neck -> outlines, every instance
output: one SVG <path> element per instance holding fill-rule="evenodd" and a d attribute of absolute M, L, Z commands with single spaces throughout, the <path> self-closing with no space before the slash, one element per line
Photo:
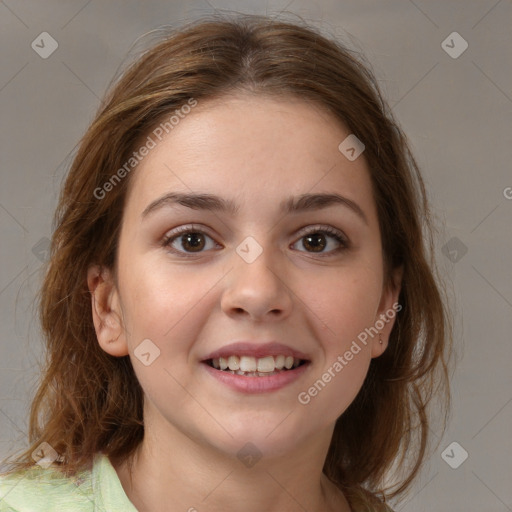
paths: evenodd
<path fill-rule="evenodd" d="M 313 512 L 327 511 L 350 512 L 348 503 L 339 489 L 326 478 L 322 471 L 330 437 L 298 447 L 291 453 L 278 457 L 264 456 L 253 465 L 242 463 L 238 458 L 226 455 L 212 447 L 191 439 L 176 430 L 166 431 L 165 436 L 155 435 L 154 428 L 152 437 L 146 436 L 134 455 L 131 473 L 126 461 L 114 466 L 127 496 L 139 512 L 181 511 L 196 512 L 230 512 L 234 511 L 257 512 L 264 510 L 268 512 L 302 512 L 306 510 Z"/>

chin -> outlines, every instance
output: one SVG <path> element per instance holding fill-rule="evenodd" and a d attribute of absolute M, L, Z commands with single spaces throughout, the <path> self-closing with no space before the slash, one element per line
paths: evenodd
<path fill-rule="evenodd" d="M 213 443 L 220 450 L 230 455 L 240 458 L 247 454 L 259 458 L 263 457 L 270 458 L 284 456 L 296 449 L 302 438 L 306 436 L 304 429 L 304 421 L 301 427 L 290 421 L 293 412 L 286 418 L 290 411 L 282 411 L 273 415 L 267 414 L 254 418 L 250 415 L 245 418 L 237 418 L 235 422 L 228 422 L 224 424 L 227 430 L 233 437 L 227 435 Z"/>

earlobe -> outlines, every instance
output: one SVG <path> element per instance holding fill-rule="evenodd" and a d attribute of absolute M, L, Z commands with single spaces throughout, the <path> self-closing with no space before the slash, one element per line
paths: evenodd
<path fill-rule="evenodd" d="M 372 344 L 371 358 L 373 358 L 381 356 L 387 348 L 390 335 L 398 314 L 402 307 L 398 302 L 402 284 L 403 272 L 403 266 L 394 268 L 389 285 L 383 291 L 378 312 L 375 322 L 375 327 L 378 331 L 378 335 Z"/>
<path fill-rule="evenodd" d="M 91 296 L 92 317 L 97 338 L 99 344 L 102 349 L 109 354 L 116 357 L 121 357 L 129 354 L 127 346 L 124 327 L 122 323 L 122 318 L 118 294 L 111 271 L 98 265 L 94 265 L 88 268 L 87 279 L 87 283 Z"/>

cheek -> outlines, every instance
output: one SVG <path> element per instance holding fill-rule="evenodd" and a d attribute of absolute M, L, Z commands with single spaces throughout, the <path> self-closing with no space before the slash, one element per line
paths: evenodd
<path fill-rule="evenodd" d="M 209 273 L 191 272 L 183 266 L 170 264 L 164 256 L 152 257 L 141 255 L 131 259 L 119 272 L 119 278 L 122 283 L 123 309 L 135 332 L 144 329 L 156 334 L 160 338 L 173 329 L 179 329 L 182 320 L 193 311 L 207 291 L 213 287 L 218 277 Z"/>
<path fill-rule="evenodd" d="M 123 298 L 123 317 L 130 353 L 134 353 L 141 342 L 146 339 L 151 340 L 160 350 L 159 360 L 174 367 L 178 361 L 184 364 L 195 335 L 193 320 L 201 306 L 201 300 L 208 288 L 213 286 L 214 277 L 180 272 L 180 266 L 172 267 L 164 262 L 141 256 L 130 260 L 128 264 L 123 267 L 120 262 L 119 280 L 122 285 L 121 293 Z"/>
<path fill-rule="evenodd" d="M 309 293 L 308 304 L 315 313 L 319 327 L 317 334 L 323 349 L 323 356 L 314 369 L 306 388 L 302 389 L 298 399 L 299 403 L 308 409 L 307 413 L 312 422 L 319 417 L 327 425 L 341 415 L 355 398 L 364 382 L 371 360 L 371 338 L 365 330 L 373 326 L 376 320 L 375 315 L 380 301 L 381 287 L 381 275 L 373 270 L 371 266 L 341 269 L 333 279 L 332 273 L 328 279 L 316 281 L 315 293 Z"/>
<path fill-rule="evenodd" d="M 348 360 L 342 355 L 326 366 L 323 370 L 316 375 L 307 388 L 301 390 L 298 396 L 299 407 L 304 407 L 307 419 L 313 424 L 320 422 L 325 426 L 332 424 L 337 418 L 343 414 L 356 397 L 362 386 L 367 375 L 370 359 L 367 349 L 362 348 L 360 352 Z"/>
<path fill-rule="evenodd" d="M 140 256 L 131 258 L 125 267 L 119 269 L 119 280 L 123 285 L 121 292 L 123 299 L 123 312 L 125 329 L 131 360 L 140 382 L 147 393 L 151 395 L 153 386 L 155 395 L 162 389 L 162 382 L 169 386 L 167 390 L 178 402 L 183 399 L 183 388 L 179 385 L 188 386 L 192 378 L 189 370 L 194 354 L 193 349 L 203 326 L 215 306 L 212 300 L 216 288 L 225 273 L 218 269 L 193 271 L 191 266 L 172 264 L 160 255 L 154 258 Z M 143 340 L 149 340 L 156 346 L 155 352 L 159 355 L 149 367 L 144 366 L 137 358 Z"/>
<path fill-rule="evenodd" d="M 147 398 L 154 404 L 159 404 L 164 399 L 179 409 L 187 405 L 187 394 L 182 391 L 190 385 L 190 376 L 187 371 L 191 349 L 197 336 L 198 316 L 205 314 L 206 301 L 204 297 L 208 290 L 213 287 L 218 278 L 190 273 L 181 273 L 177 266 L 171 273 L 169 265 L 151 263 L 140 258 L 131 260 L 130 265 L 119 271 L 119 279 L 123 286 L 121 292 L 123 299 L 123 315 L 126 337 L 133 368 Z M 141 354 L 150 352 L 148 365 L 140 358 Z"/>
<path fill-rule="evenodd" d="M 350 342 L 367 328 L 373 325 L 381 296 L 381 275 L 367 267 L 347 268 L 338 271 L 335 275 L 331 274 L 320 280 L 307 293 L 309 304 L 318 317 L 324 343 L 329 350 L 339 351 L 350 346 Z"/>

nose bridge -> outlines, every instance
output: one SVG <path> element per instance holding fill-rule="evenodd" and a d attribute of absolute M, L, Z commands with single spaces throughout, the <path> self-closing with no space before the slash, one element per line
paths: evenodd
<path fill-rule="evenodd" d="M 222 308 L 228 314 L 244 312 L 252 317 L 261 317 L 271 313 L 275 316 L 278 312 L 281 316 L 290 312 L 291 300 L 290 294 L 283 271 L 283 267 L 279 258 L 286 258 L 280 252 L 271 247 L 267 236 L 261 245 L 253 236 L 248 236 L 237 246 L 233 256 L 233 271 L 229 273 L 228 283 L 224 292 L 222 300 Z"/>

